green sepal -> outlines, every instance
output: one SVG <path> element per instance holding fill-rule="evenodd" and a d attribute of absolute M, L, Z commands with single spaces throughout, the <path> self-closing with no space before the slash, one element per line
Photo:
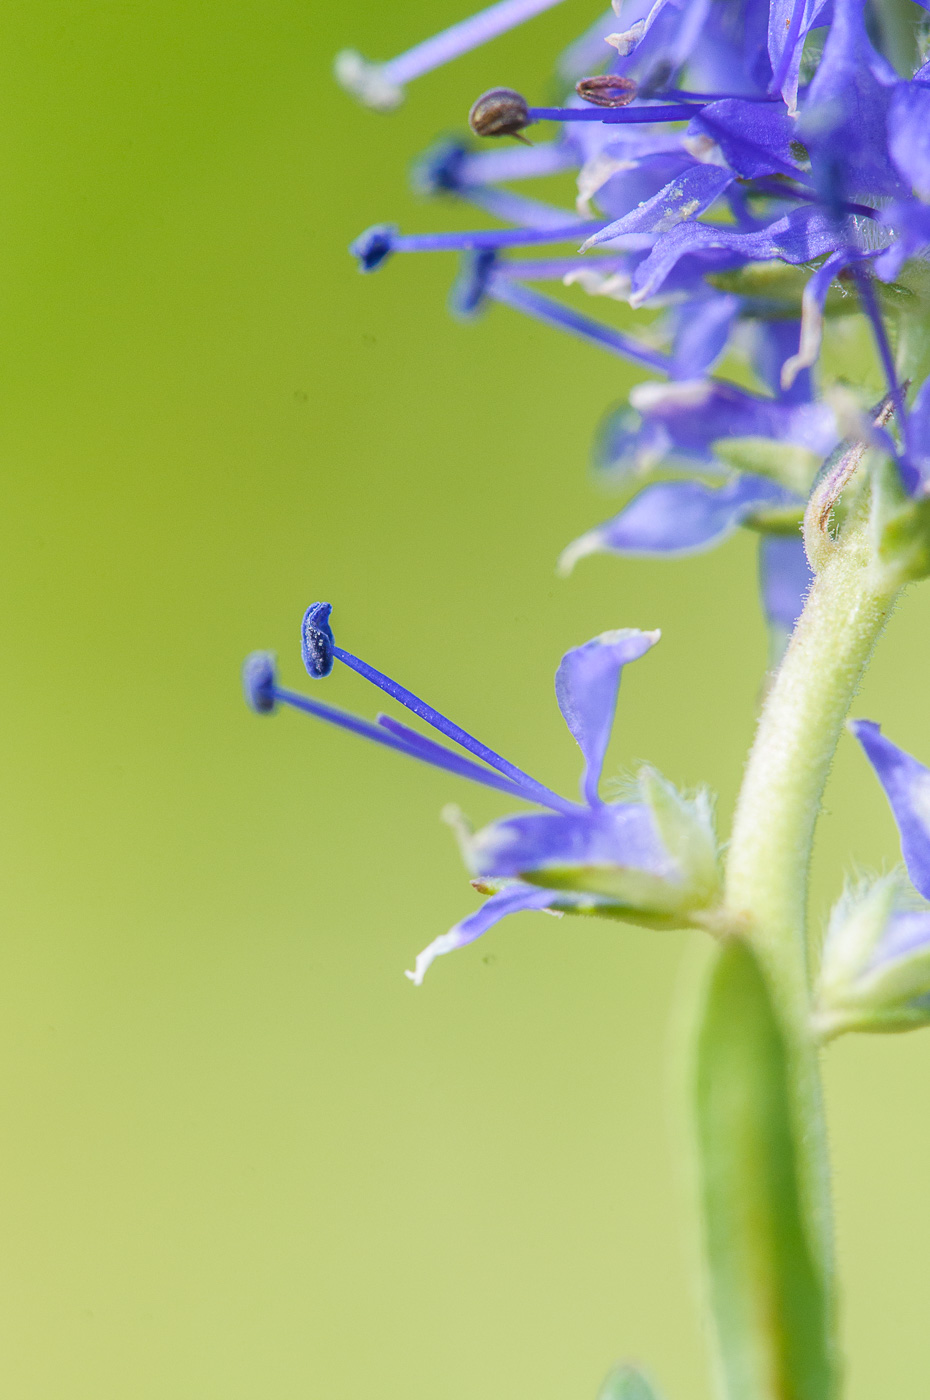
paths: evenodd
<path fill-rule="evenodd" d="M 639 1369 L 627 1363 L 621 1363 L 613 1368 L 605 1379 L 597 1395 L 597 1400 L 659 1400 L 659 1395 Z"/>
<path fill-rule="evenodd" d="M 643 765 L 638 774 L 638 787 L 642 799 L 651 811 L 663 843 L 681 870 L 689 905 L 705 907 L 718 898 L 721 887 L 721 877 L 710 795 L 702 789 L 692 798 L 686 797 L 650 765 Z"/>
<path fill-rule="evenodd" d="M 728 1400 L 828 1400 L 834 1393 L 828 1307 L 823 1280 L 816 1266 L 806 1231 L 790 1106 L 787 1047 L 760 964 L 747 942 L 731 938 L 715 954 L 698 1034 L 695 1085 L 699 1178 L 712 1311 L 716 1326 L 724 1394 Z"/>
<path fill-rule="evenodd" d="M 881 562 L 894 568 L 904 582 L 920 580 L 930 575 L 930 497 L 914 501 L 910 501 L 900 509 L 886 517 L 879 537 L 878 552 Z"/>
<path fill-rule="evenodd" d="M 651 928 L 668 929 L 707 924 L 706 911 L 720 899 L 721 879 L 711 801 L 704 790 L 692 798 L 686 797 L 649 765 L 644 765 L 636 776 L 636 798 L 650 809 L 657 831 L 672 863 L 668 876 L 657 875 L 638 867 L 613 864 L 560 866 L 550 865 L 521 873 L 521 880 L 546 888 L 591 894 L 601 901 L 591 912 Z"/>
<path fill-rule="evenodd" d="M 890 957 L 875 957 L 890 916 L 905 909 L 927 909 L 926 904 L 918 900 L 902 868 L 887 875 L 848 886 L 833 910 L 823 951 L 812 1023 L 814 1031 L 826 1040 L 848 1031 L 883 1033 L 914 1029 L 930 1024 L 930 947 L 919 946 Z"/>

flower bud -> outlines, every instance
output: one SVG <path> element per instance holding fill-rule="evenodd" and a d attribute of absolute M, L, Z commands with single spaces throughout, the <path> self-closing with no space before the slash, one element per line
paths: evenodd
<path fill-rule="evenodd" d="M 823 951 L 813 1019 L 814 1028 L 825 1040 L 847 1031 L 894 1032 L 930 1024 L 930 906 L 918 901 L 901 872 L 847 889 L 833 911 Z"/>

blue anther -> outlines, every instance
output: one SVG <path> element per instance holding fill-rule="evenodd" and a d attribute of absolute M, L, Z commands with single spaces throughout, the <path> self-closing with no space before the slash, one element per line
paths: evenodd
<path fill-rule="evenodd" d="M 416 190 L 424 194 L 458 193 L 462 186 L 461 171 L 468 152 L 467 148 L 460 140 L 446 139 L 438 142 L 426 151 L 413 167 L 412 181 Z"/>
<path fill-rule="evenodd" d="M 499 257 L 495 249 L 485 249 L 467 254 L 462 258 L 460 273 L 450 293 L 450 304 L 454 313 L 462 317 L 469 317 L 474 315 L 480 310 L 485 297 Z"/>
<path fill-rule="evenodd" d="M 311 605 L 305 612 L 301 626 L 301 654 L 304 665 L 311 678 L 323 678 L 331 672 L 334 662 L 334 638 L 329 622 L 332 606 L 326 602 L 318 602 Z"/>
<path fill-rule="evenodd" d="M 366 273 L 376 270 L 387 258 L 393 250 L 395 237 L 398 232 L 396 226 L 389 224 L 380 224 L 371 227 L 358 236 L 349 246 L 349 253 L 359 261 L 359 270 Z"/>
<path fill-rule="evenodd" d="M 244 695 L 247 703 L 253 711 L 259 714 L 273 713 L 276 707 L 276 674 L 275 657 L 271 652 L 257 651 L 248 656 L 242 668 L 242 681 Z"/>

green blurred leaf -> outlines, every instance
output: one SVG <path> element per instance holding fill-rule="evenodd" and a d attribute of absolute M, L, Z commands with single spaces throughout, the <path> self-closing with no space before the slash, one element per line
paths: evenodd
<path fill-rule="evenodd" d="M 622 1363 L 613 1368 L 606 1378 L 598 1394 L 597 1400 L 658 1400 L 657 1393 L 639 1370 L 630 1364 Z"/>
<path fill-rule="evenodd" d="M 827 1304 L 821 1279 L 806 1238 L 799 1193 L 796 1155 L 790 1116 L 786 1044 L 760 967 L 748 944 L 734 939 L 719 950 L 709 983 L 697 1047 L 697 1126 L 701 1197 L 710 1280 L 710 1299 L 717 1329 L 726 1394 L 730 1400 L 823 1400 L 832 1393 Z"/>

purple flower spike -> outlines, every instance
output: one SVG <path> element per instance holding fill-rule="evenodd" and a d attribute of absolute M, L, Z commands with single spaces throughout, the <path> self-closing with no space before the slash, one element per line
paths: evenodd
<path fill-rule="evenodd" d="M 565 655 L 556 673 L 555 686 L 557 699 L 561 712 L 585 759 L 585 769 L 581 784 L 582 797 L 592 807 L 599 803 L 598 789 L 604 760 L 612 728 L 620 680 L 625 665 L 643 656 L 660 638 L 660 631 L 644 632 L 632 628 L 604 633 Z"/>
<path fill-rule="evenodd" d="M 905 751 L 899 748 L 881 734 L 879 725 L 870 721 L 853 721 L 850 727 L 861 744 L 884 790 L 892 809 L 900 835 L 902 852 L 909 876 L 916 889 L 926 898 L 930 898 L 930 771 Z"/>
<path fill-rule="evenodd" d="M 646 487 L 616 517 L 584 535 L 567 547 L 560 558 L 558 568 L 563 575 L 571 572 L 578 560 L 593 553 L 604 552 L 636 556 L 679 556 L 699 552 L 716 544 L 733 532 L 742 521 L 759 509 L 799 504 L 793 495 L 772 481 L 746 474 L 737 477 L 722 487 L 711 487 L 697 481 L 659 482 Z"/>

